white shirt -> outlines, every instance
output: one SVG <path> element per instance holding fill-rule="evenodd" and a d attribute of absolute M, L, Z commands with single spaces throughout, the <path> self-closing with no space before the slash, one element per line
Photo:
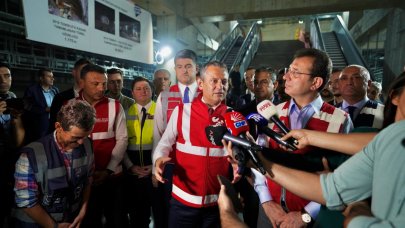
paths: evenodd
<path fill-rule="evenodd" d="M 156 103 L 154 119 L 153 143 L 152 157 L 153 159 L 154 152 L 165 130 L 164 116 L 167 115 L 167 110 L 162 110 L 161 93 L 160 93 L 157 99 Z M 177 85 L 178 85 L 183 99 L 184 93 L 185 87 L 189 87 L 189 97 L 190 103 L 194 98 L 195 93 L 196 95 L 197 89 L 197 83 L 196 81 L 191 84 L 187 86 L 179 82 Z M 173 112 L 171 116 L 173 116 L 175 112 Z M 176 119 L 176 123 L 177 125 L 177 121 Z"/>

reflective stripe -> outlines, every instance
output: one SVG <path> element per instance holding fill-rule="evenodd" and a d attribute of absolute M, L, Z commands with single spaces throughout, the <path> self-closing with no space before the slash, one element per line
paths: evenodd
<path fill-rule="evenodd" d="M 194 146 L 190 144 L 185 144 L 177 142 L 176 145 L 176 149 L 180 152 L 193 155 L 202 156 L 207 156 L 207 151 L 209 151 L 209 152 L 208 156 L 213 157 L 222 157 L 227 156 L 227 153 L 225 149 L 223 148 L 210 148 L 204 147 Z"/>
<path fill-rule="evenodd" d="M 208 195 L 204 196 L 204 203 L 203 200 L 203 196 L 200 196 L 192 195 L 182 190 L 174 184 L 173 183 L 172 193 L 176 195 L 183 200 L 196 205 L 201 205 L 209 204 L 217 202 L 218 198 L 218 194 Z"/>
<path fill-rule="evenodd" d="M 136 115 L 131 115 L 127 114 L 127 116 L 126 120 L 128 121 L 132 121 L 139 120 L 138 116 Z"/>
<path fill-rule="evenodd" d="M 134 144 L 128 144 L 127 150 L 139 151 L 141 149 L 139 143 L 138 145 Z M 152 150 L 153 144 L 143 144 L 142 146 L 142 150 Z"/>
<path fill-rule="evenodd" d="M 115 133 L 113 132 L 96 132 L 98 133 L 93 133 L 92 135 L 92 139 L 95 140 L 108 139 L 113 138 L 115 137 Z"/>
<path fill-rule="evenodd" d="M 185 141 L 186 142 L 190 142 L 190 134 L 191 134 L 190 130 L 190 126 L 192 123 L 190 122 L 191 110 L 191 103 L 188 103 L 183 105 L 183 111 L 184 112 L 180 113 L 183 123 L 181 127 L 183 137 Z"/>

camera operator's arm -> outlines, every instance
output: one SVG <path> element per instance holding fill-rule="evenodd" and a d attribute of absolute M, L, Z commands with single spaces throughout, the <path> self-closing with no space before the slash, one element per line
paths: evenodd
<path fill-rule="evenodd" d="M 286 140 L 291 137 L 297 139 L 299 143 L 297 146 L 300 149 L 305 147 L 309 145 L 331 150 L 340 152 L 345 154 L 352 155 L 358 152 L 370 142 L 374 137 L 377 133 L 376 132 L 368 133 L 351 133 L 347 134 L 335 133 L 330 133 L 318 131 L 301 129 L 297 130 L 292 130 L 281 139 Z"/>

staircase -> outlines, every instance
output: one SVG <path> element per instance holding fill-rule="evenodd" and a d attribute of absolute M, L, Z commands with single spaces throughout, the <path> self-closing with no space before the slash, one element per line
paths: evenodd
<path fill-rule="evenodd" d="M 300 41 L 294 40 L 284 40 L 280 41 L 264 41 L 260 43 L 258 50 L 253 60 L 250 65 L 256 68 L 263 67 L 270 67 L 274 69 L 279 69 L 284 68 L 289 66 L 293 58 L 295 52 L 300 49 L 304 48 L 304 44 Z"/>
<path fill-rule="evenodd" d="M 223 62 L 227 65 L 228 69 L 230 69 L 235 61 L 240 48 L 243 43 L 244 39 L 243 37 L 239 36 L 236 41 L 234 45 L 226 56 Z"/>
<path fill-rule="evenodd" d="M 324 42 L 325 50 L 328 54 L 332 61 L 333 67 L 335 68 L 342 69 L 348 65 L 346 60 L 344 56 L 339 43 L 336 37 L 336 36 L 335 32 L 326 32 L 321 34 Z"/>

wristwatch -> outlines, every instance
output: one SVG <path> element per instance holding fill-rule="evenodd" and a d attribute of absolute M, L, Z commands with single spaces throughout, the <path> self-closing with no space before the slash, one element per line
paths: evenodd
<path fill-rule="evenodd" d="M 301 213 L 301 217 L 303 222 L 308 225 L 312 223 L 313 220 L 310 214 L 306 211 L 304 210 L 306 209 L 302 209 Z"/>

